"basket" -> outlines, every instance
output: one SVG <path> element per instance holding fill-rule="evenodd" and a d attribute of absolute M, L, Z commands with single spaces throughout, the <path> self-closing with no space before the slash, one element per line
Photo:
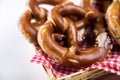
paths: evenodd
<path fill-rule="evenodd" d="M 107 72 L 103 70 L 95 69 L 83 72 L 84 73 L 78 72 L 74 73 L 70 75 L 65 76 L 60 78 L 55 77 L 52 73 L 51 70 L 47 68 L 43 65 L 43 67 L 45 71 L 49 77 L 49 80 L 114 80 L 112 79 L 116 80 L 120 80 L 120 76 Z"/>
<path fill-rule="evenodd" d="M 50 80 L 94 80 L 94 79 L 104 75 L 109 74 L 109 73 L 102 70 L 95 69 L 90 71 L 86 71 L 82 73 L 81 72 L 77 72 L 70 75 L 59 78 L 55 77 L 52 73 L 50 69 L 46 68 L 43 64 L 43 67 L 49 77 Z"/>
<path fill-rule="evenodd" d="M 120 52 L 114 52 L 110 54 L 113 56 L 108 56 L 108 58 L 107 56 L 108 60 L 110 59 L 113 61 L 108 61 L 108 63 L 105 62 L 104 60 L 102 64 L 101 62 L 100 65 L 103 64 L 105 65 L 102 67 L 99 67 L 99 62 L 94 65 L 98 64 L 97 65 L 96 67 L 93 65 L 85 69 L 71 73 L 72 74 L 64 75 L 59 77 L 54 74 L 58 74 L 55 72 L 54 72 L 49 64 L 49 61 L 47 61 L 44 59 L 44 55 L 38 54 L 43 52 L 39 51 L 37 51 L 35 55 L 31 61 L 31 62 L 42 63 L 43 68 L 49 77 L 49 80 L 107 80 L 107 79 L 102 79 L 103 75 L 104 77 L 104 78 L 108 77 L 106 78 L 112 77 L 111 80 L 112 80 L 112 79 L 116 80 L 120 80 L 120 75 L 119 77 L 120 73 L 120 54 L 117 54 Z M 104 66 L 108 66 L 108 68 L 104 67 Z M 113 78 L 115 77 L 116 79 Z M 106 65 L 104 64 L 106 63 Z M 111 79 L 108 79 L 108 80 L 109 80 Z"/>

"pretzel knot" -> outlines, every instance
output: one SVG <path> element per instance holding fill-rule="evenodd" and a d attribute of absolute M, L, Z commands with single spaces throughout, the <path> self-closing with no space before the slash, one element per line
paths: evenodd
<path fill-rule="evenodd" d="M 108 36 L 106 32 L 105 33 L 104 25 L 102 19 L 98 17 L 96 18 L 92 17 L 92 19 L 91 18 L 86 11 L 82 8 L 71 3 L 64 3 L 66 4 L 62 4 L 55 6 L 52 10 L 51 15 L 52 20 L 48 20 L 45 24 L 41 26 L 38 32 L 37 38 L 38 40 L 38 42 L 44 52 L 49 56 L 58 62 L 58 63 L 66 66 L 78 68 L 83 67 L 87 67 L 94 63 L 98 61 L 102 61 L 106 57 L 109 52 L 111 48 L 111 44 Z M 92 33 L 94 34 L 95 38 L 95 42 L 91 47 L 86 49 L 87 50 L 80 50 L 81 45 L 79 45 L 79 41 L 77 37 L 79 36 L 77 30 L 79 30 L 78 27 L 75 26 L 80 23 L 79 22 L 81 20 L 85 19 L 84 23 L 92 24 L 94 29 Z M 64 45 L 58 44 L 60 43 L 56 41 L 54 34 L 63 34 L 65 37 L 64 41 Z M 72 15 L 70 14 L 79 16 L 81 17 L 76 20 L 73 16 L 71 19 L 66 15 L 69 15 L 67 14 Z M 90 20 L 95 20 L 94 21 L 94 23 L 91 23 Z M 84 29 L 87 25 L 82 25 Z M 85 34 L 85 31 L 84 32 Z M 86 35 L 85 36 L 86 38 Z"/>
<path fill-rule="evenodd" d="M 40 47 L 37 41 L 37 35 L 39 27 L 45 23 L 47 19 L 48 10 L 45 9 L 45 8 L 38 6 L 41 4 L 47 4 L 52 5 L 54 6 L 62 3 L 66 1 L 67 0 L 60 0 L 62 1 L 58 0 L 51 0 L 53 1 L 49 0 L 30 0 L 27 2 L 27 6 L 30 7 L 24 12 L 20 18 L 19 23 L 19 27 L 24 36 L 26 37 L 28 41 L 34 45 L 39 48 Z"/>

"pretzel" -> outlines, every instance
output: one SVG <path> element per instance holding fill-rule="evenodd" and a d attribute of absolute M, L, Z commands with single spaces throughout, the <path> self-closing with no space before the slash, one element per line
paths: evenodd
<path fill-rule="evenodd" d="M 52 13 L 52 20 L 53 20 L 53 22 L 55 22 L 55 24 L 59 26 L 59 30 L 63 31 L 64 32 L 64 30 L 65 29 L 64 26 L 65 26 L 65 22 L 64 19 L 62 18 L 62 16 L 69 15 L 70 14 L 80 15 L 79 17 L 82 17 L 85 16 L 86 11 L 82 8 L 80 6 L 77 6 L 70 2 L 69 3 L 61 4 L 61 5 L 58 5 L 53 8 L 51 12 Z M 71 10 L 73 10 L 71 11 Z M 66 6 L 67 6 L 67 7 Z M 71 13 L 72 12 L 72 13 Z M 84 20 L 83 20 L 84 21 Z M 76 25 L 77 25 L 77 24 Z"/>
<path fill-rule="evenodd" d="M 119 11 L 120 7 L 120 1 L 118 0 L 114 0 L 112 4 L 108 7 L 106 15 L 106 19 L 108 27 L 109 33 L 110 31 L 111 36 L 115 41 L 116 42 L 120 45 L 120 30 L 119 32 L 120 28 L 120 22 L 119 24 L 120 19 L 119 21 L 120 13 Z"/>
<path fill-rule="evenodd" d="M 44 24 L 47 19 L 48 14 L 47 16 L 48 11 L 45 9 L 41 7 L 39 7 L 39 4 L 45 4 L 56 5 L 61 3 L 67 0 L 58 1 L 60 0 L 52 0 L 54 1 L 48 0 L 28 0 L 27 5 L 29 8 L 30 9 L 28 9 L 24 12 L 20 18 L 19 23 L 19 28 L 23 34 L 27 39 L 30 43 L 32 43 L 35 47 L 39 49 L 40 48 L 37 41 L 37 34 L 39 27 L 43 24 Z"/>
<path fill-rule="evenodd" d="M 19 20 L 19 28 L 20 30 L 29 42 L 34 44 L 37 48 L 39 47 L 36 36 L 37 36 L 37 34 L 39 26 L 43 24 L 43 22 L 41 21 L 37 21 L 33 23 L 30 21 L 37 18 L 34 18 L 32 14 L 29 10 L 26 10 L 22 15 Z"/>
<path fill-rule="evenodd" d="M 52 35 L 54 34 L 55 30 L 54 26 L 53 26 L 52 22 L 48 21 L 42 26 L 41 27 L 39 30 L 38 35 L 38 42 L 41 47 L 45 53 L 46 53 L 50 56 L 54 58 L 52 59 L 56 59 L 62 61 L 63 59 L 62 58 L 68 51 L 68 49 L 64 47 L 63 47 L 57 43 L 54 39 Z M 74 27 L 72 22 L 71 22 L 69 27 L 71 27 L 73 28 L 69 31 L 73 32 L 71 33 L 72 39 L 73 40 L 77 41 L 76 40 L 76 28 Z M 71 44 L 74 42 L 69 43 Z"/>
<path fill-rule="evenodd" d="M 76 7 L 71 3 L 66 3 L 68 4 L 63 4 L 59 5 L 55 6 L 52 11 L 52 15 L 53 21 L 52 20 L 48 21 L 43 25 L 40 27 L 37 38 L 38 40 L 38 42 L 44 52 L 48 54 L 49 57 L 53 58 L 56 62 L 66 66 L 78 68 L 83 67 L 87 67 L 94 63 L 98 61 L 102 61 L 107 56 L 111 49 L 111 44 L 108 36 L 106 32 L 105 31 L 103 23 L 101 18 L 98 18 L 94 23 L 94 29 L 93 33 L 95 34 L 95 41 L 94 45 L 93 45 L 89 48 L 85 50 L 80 50 L 79 42 L 77 38 L 78 37 L 77 32 L 77 28 L 72 20 L 65 17 L 60 16 L 57 12 L 61 13 L 63 15 L 67 13 L 73 13 L 74 15 L 74 11 L 77 14 L 85 15 L 85 11 L 82 8 Z M 66 41 L 67 44 L 64 46 L 61 45 L 56 42 L 53 36 L 54 33 L 60 33 L 66 35 Z M 58 9 L 60 5 L 60 9 L 58 11 Z M 62 9 L 61 10 L 61 5 L 62 5 Z"/>
<path fill-rule="evenodd" d="M 72 21 L 68 20 L 66 20 L 70 23 L 68 28 L 70 28 L 65 30 L 69 30 L 67 36 L 68 34 L 68 39 L 67 39 L 69 43 L 68 47 L 64 47 L 60 45 L 56 42 L 55 41 L 53 37 L 51 36 L 53 35 L 55 30 L 53 24 L 49 21 L 44 24 L 39 30 L 38 35 L 38 42 L 44 52 L 48 54 L 48 56 L 54 59 L 58 63 L 66 66 L 78 68 L 81 67 L 85 67 L 89 66 L 94 63 L 98 61 L 102 61 L 106 57 L 109 52 L 111 47 L 110 44 L 109 40 L 107 36 L 107 33 L 98 30 L 98 34 L 96 34 L 96 41 L 95 45 L 88 49 L 83 51 L 80 51 L 79 48 L 77 41 L 76 34 L 76 30 L 74 24 L 73 25 Z M 97 27 L 96 29 L 98 29 Z"/>
<path fill-rule="evenodd" d="M 74 3 L 69 2 L 67 3 L 66 3 L 59 5 L 56 6 L 52 9 L 51 14 L 52 19 L 51 20 L 54 24 L 58 26 L 58 28 L 57 26 L 58 31 L 62 31 L 64 34 L 64 30 L 68 27 L 64 27 L 67 25 L 65 20 L 64 20 L 63 16 L 66 17 L 70 18 L 71 17 L 66 15 L 72 15 L 72 16 L 71 20 L 74 21 L 75 25 L 77 29 L 77 34 L 80 36 L 78 38 L 79 42 L 83 41 L 85 37 L 84 38 L 85 34 L 85 27 L 83 26 L 87 26 L 89 22 L 88 21 L 88 20 L 92 20 L 96 17 L 94 16 L 93 15 L 95 14 L 92 14 L 92 17 L 90 16 L 92 12 L 87 13 L 86 10 L 79 6 L 72 4 Z M 78 17 L 78 19 L 75 18 Z M 77 17 L 74 17 L 75 16 Z"/>

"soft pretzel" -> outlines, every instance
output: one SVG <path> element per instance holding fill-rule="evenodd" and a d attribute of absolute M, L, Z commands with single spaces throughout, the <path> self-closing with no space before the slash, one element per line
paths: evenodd
<path fill-rule="evenodd" d="M 33 23 L 30 21 L 37 18 L 34 18 L 32 14 L 29 10 L 26 10 L 22 15 L 19 20 L 19 28 L 20 30 L 26 38 L 28 40 L 29 40 L 30 43 L 32 43 L 37 47 L 39 47 L 36 36 L 37 36 L 38 27 L 44 23 L 42 21 L 38 21 Z"/>
<path fill-rule="evenodd" d="M 70 2 L 66 3 L 63 3 L 65 4 L 58 5 L 53 8 L 51 12 L 52 20 L 55 25 L 57 25 L 57 28 L 58 30 L 63 32 L 64 34 L 64 31 L 67 27 L 66 21 L 65 21 L 64 17 L 67 17 L 71 19 L 73 22 L 74 20 L 74 23 L 77 29 L 77 34 L 79 35 L 78 38 L 79 42 L 83 41 L 85 34 L 85 26 L 87 26 L 88 25 L 90 20 L 93 21 L 94 20 L 96 16 L 93 15 L 95 15 L 92 11 L 88 12 L 84 9 L 81 7 L 74 4 Z M 71 17 L 66 15 L 72 15 L 72 18 L 70 18 Z M 78 19 L 75 18 L 75 20 L 73 16 L 76 16 Z"/>
<path fill-rule="evenodd" d="M 23 34 L 27 39 L 28 40 L 30 40 L 28 41 L 36 46 L 34 47 L 38 47 L 39 49 L 39 46 L 37 40 L 37 34 L 39 27 L 43 24 L 44 24 L 47 19 L 48 14 L 47 16 L 48 11 L 44 8 L 40 7 L 39 8 L 39 4 L 46 4 L 55 5 L 63 3 L 63 2 L 67 0 L 58 1 L 60 0 L 52 0 L 54 1 L 48 0 L 28 0 L 27 5 L 29 8 L 30 9 L 28 9 L 24 12 L 20 18 L 19 23 L 19 28 Z"/>
<path fill-rule="evenodd" d="M 62 61 L 63 61 L 62 57 L 68 52 L 68 49 L 64 47 L 63 47 L 56 42 L 53 37 L 53 35 L 55 31 L 55 29 L 53 25 L 50 21 L 48 21 L 42 26 L 41 27 L 39 30 L 38 35 L 38 42 L 41 47 L 45 53 L 46 53 L 54 59 L 56 59 Z M 76 42 L 76 28 L 74 27 L 72 21 L 70 24 L 70 28 L 71 27 L 73 28 L 69 31 L 73 32 L 71 34 L 72 38 L 71 36 L 72 40 L 75 40 Z M 74 42 L 69 43 L 71 44 Z"/>
<path fill-rule="evenodd" d="M 79 48 L 81 47 L 77 44 L 79 44 L 77 38 L 78 34 L 77 36 L 77 29 L 74 24 L 70 19 L 66 18 L 64 18 L 64 19 L 66 23 L 66 27 L 65 29 L 63 25 L 63 29 L 63 30 L 57 32 L 59 32 L 63 33 L 61 32 L 64 30 L 66 34 L 66 40 L 68 41 L 66 46 L 62 46 L 57 43 L 52 35 L 55 33 L 56 33 L 56 28 L 59 28 L 59 26 L 57 25 L 54 26 L 52 22 L 48 21 L 42 26 L 40 27 L 37 38 L 38 38 L 38 42 L 44 52 L 48 54 L 48 56 L 49 56 L 54 59 L 60 64 L 71 67 L 73 67 L 77 68 L 90 66 L 92 64 L 98 61 L 102 61 L 106 57 L 109 52 L 111 48 L 111 45 L 108 37 L 106 32 L 105 31 L 103 26 L 102 23 L 101 19 L 99 19 L 99 20 L 94 23 L 96 23 L 95 25 L 95 29 L 94 34 L 95 32 L 95 38 L 96 40 L 93 46 L 85 50 L 80 50 Z"/>
<path fill-rule="evenodd" d="M 74 4 L 70 2 L 68 3 L 67 3 L 55 6 L 52 10 L 51 12 L 52 16 L 51 14 L 52 18 L 52 19 L 56 26 L 57 24 L 59 26 L 58 29 L 64 32 L 65 26 L 66 25 L 64 19 L 62 17 L 67 15 L 72 14 L 79 16 L 79 18 L 84 17 L 86 12 L 86 10 L 85 10 L 79 6 L 74 5 Z M 85 20 L 82 20 L 80 19 L 79 21 L 81 20 L 81 22 L 76 21 L 78 22 L 74 23 L 77 25 L 79 25 L 79 23 L 83 23 L 83 25 L 85 25 L 84 21 L 85 23 Z"/>
<path fill-rule="evenodd" d="M 120 45 L 120 30 L 119 32 L 120 28 L 120 10 L 119 12 L 120 6 L 120 1 L 118 0 L 114 0 L 112 4 L 108 7 L 106 15 L 107 25 L 108 25 L 108 29 L 113 39 Z"/>

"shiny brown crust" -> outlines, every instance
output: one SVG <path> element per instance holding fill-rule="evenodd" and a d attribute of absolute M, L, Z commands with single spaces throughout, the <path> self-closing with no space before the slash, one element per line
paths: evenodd
<path fill-rule="evenodd" d="M 109 31 L 113 39 L 120 45 L 120 0 L 114 0 L 112 4 L 111 4 L 107 10 L 106 17 L 108 28 Z"/>
<path fill-rule="evenodd" d="M 29 8 L 30 9 L 28 9 L 24 12 L 20 18 L 18 23 L 20 31 L 21 31 L 28 41 L 34 45 L 39 48 L 39 46 L 37 40 L 37 35 L 39 27 L 43 24 L 44 24 L 47 19 L 48 14 L 47 16 L 48 11 L 45 9 L 41 7 L 39 7 L 39 4 L 49 4 L 54 6 L 55 5 L 60 4 L 66 1 L 67 0 L 58 1 L 60 0 L 52 0 L 54 1 L 48 0 L 28 0 L 27 5 Z"/>
<path fill-rule="evenodd" d="M 79 44 L 77 40 L 77 30 L 74 24 L 70 19 L 66 18 L 64 18 L 65 22 L 66 22 L 67 26 L 65 30 L 67 32 L 66 37 L 67 35 L 67 40 L 69 44 L 68 43 L 68 47 L 64 47 L 60 45 L 56 42 L 52 36 L 54 33 L 54 31 L 57 26 L 58 25 L 53 26 L 52 22 L 48 21 L 39 29 L 38 36 L 38 42 L 44 52 L 48 54 L 48 56 L 49 56 L 59 63 L 66 66 L 78 68 L 83 67 L 87 67 L 96 62 L 104 60 L 104 59 L 108 54 L 110 52 L 111 46 L 109 39 L 107 35 L 107 34 L 104 29 L 102 20 L 100 19 L 94 23 L 97 23 L 93 26 L 95 26 L 95 33 L 94 31 L 96 38 L 95 36 L 96 41 L 94 45 L 91 47 L 85 50 L 80 50 L 79 48 L 81 47 L 77 44 Z M 61 32 L 62 34 L 62 31 Z"/>
<path fill-rule="evenodd" d="M 77 29 L 77 33 L 79 36 L 78 38 L 80 43 L 82 41 L 85 39 L 85 30 L 84 31 L 82 30 L 87 28 L 84 28 L 95 21 L 93 20 L 96 20 L 97 16 L 96 16 L 97 14 L 95 12 L 91 11 L 87 11 L 83 8 L 72 3 L 73 2 L 69 2 L 67 3 L 61 4 L 54 7 L 51 12 L 51 18 L 52 20 L 51 21 L 55 24 L 53 25 L 57 25 L 57 29 L 63 33 L 64 33 L 64 32 L 67 27 L 66 21 L 63 19 L 67 17 L 69 18 L 69 17 L 65 15 L 71 15 L 79 17 L 78 19 L 74 21 L 74 20 L 71 19 L 74 23 Z"/>
<path fill-rule="evenodd" d="M 40 4 L 46 4 L 55 6 L 56 5 L 61 4 L 66 1 L 68 0 L 51 0 L 53 1 L 49 0 L 28 0 L 27 4 L 30 8 L 30 9 L 34 15 L 35 16 L 39 18 L 39 19 L 43 19 L 46 18 L 47 14 L 45 14 L 43 10 L 40 8 L 39 7 Z"/>
<path fill-rule="evenodd" d="M 92 10 L 91 4 L 91 0 L 83 0 L 83 8 L 87 10 L 87 11 Z"/>
<path fill-rule="evenodd" d="M 51 12 L 52 16 L 52 19 L 55 24 L 55 25 L 59 26 L 58 29 L 62 31 L 63 33 L 66 27 L 64 26 L 66 25 L 64 20 L 63 17 L 63 16 L 72 14 L 75 15 L 79 15 L 79 17 L 84 17 L 86 13 L 86 9 L 85 11 L 82 7 L 72 4 L 74 3 L 68 2 L 70 3 L 67 3 L 55 6 L 52 10 Z M 86 24 L 85 20 L 86 21 L 85 19 L 81 19 L 75 22 L 77 28 L 78 27 L 79 28 L 85 25 Z"/>
<path fill-rule="evenodd" d="M 35 29 L 35 27 L 40 25 L 43 24 L 41 22 L 37 23 L 31 23 L 31 20 L 35 18 L 33 17 L 32 13 L 28 10 L 26 10 L 22 15 L 19 20 L 19 28 L 20 30 L 26 38 L 27 39 L 28 39 L 30 43 L 33 43 L 37 48 L 39 46 L 37 42 L 37 37 L 36 39 L 37 33 L 37 29 Z M 37 26 L 34 27 L 35 24 Z"/>
<path fill-rule="evenodd" d="M 37 35 L 39 45 L 40 45 L 44 52 L 48 54 L 48 56 L 53 57 L 51 58 L 56 59 L 62 61 L 63 60 L 62 57 L 67 53 L 68 49 L 61 46 L 57 43 L 55 41 L 52 36 L 53 32 L 54 34 L 54 29 L 53 24 L 49 21 L 48 21 L 42 26 L 41 26 L 40 30 L 39 28 L 38 37 Z"/>

